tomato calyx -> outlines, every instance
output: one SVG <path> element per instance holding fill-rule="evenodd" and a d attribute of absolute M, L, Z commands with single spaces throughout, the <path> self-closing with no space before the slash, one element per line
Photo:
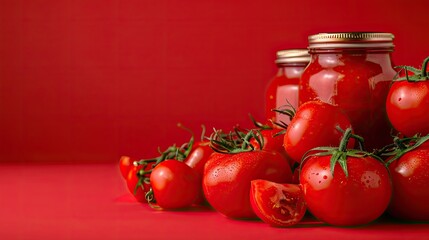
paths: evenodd
<path fill-rule="evenodd" d="M 209 146 L 216 152 L 224 154 L 235 154 L 244 152 L 248 152 L 256 150 L 254 146 L 250 142 L 251 139 L 255 139 L 258 145 L 258 149 L 263 149 L 264 143 L 264 139 L 259 129 L 252 129 L 247 131 L 247 133 L 235 127 L 234 130 L 229 133 L 225 133 L 221 130 L 214 129 L 214 132 L 211 134 Z"/>
<path fill-rule="evenodd" d="M 301 167 L 305 164 L 305 161 L 311 157 L 320 156 L 327 156 L 331 155 L 330 164 L 330 170 L 333 177 L 336 164 L 337 162 L 342 169 L 346 177 L 348 177 L 347 161 L 347 157 L 364 158 L 370 156 L 382 162 L 381 158 L 371 153 L 367 152 L 363 150 L 363 143 L 364 139 L 362 137 L 352 133 L 352 129 L 348 127 L 345 131 L 337 127 L 337 130 L 343 132 L 343 136 L 339 145 L 339 147 L 317 147 L 310 150 L 303 156 L 303 161 Z M 359 143 L 360 149 L 347 149 L 348 142 L 352 138 L 356 139 Z"/>
<path fill-rule="evenodd" d="M 429 57 L 423 60 L 422 69 L 418 69 L 410 66 L 400 66 L 394 67 L 401 69 L 396 75 L 394 78 L 394 81 L 401 81 L 406 80 L 410 82 L 416 82 L 429 80 L 429 76 L 427 70 L 426 71 L 429 61 Z M 405 75 L 404 77 L 398 77 L 402 72 L 403 70 Z"/>
<path fill-rule="evenodd" d="M 414 135 L 416 136 L 405 138 L 400 138 L 396 136 L 393 141 L 395 142 L 386 146 L 380 150 L 378 155 L 390 157 L 386 163 L 384 165 L 388 166 L 392 163 L 400 158 L 405 154 L 419 147 L 423 144 L 429 140 L 429 135 L 424 136 Z"/>

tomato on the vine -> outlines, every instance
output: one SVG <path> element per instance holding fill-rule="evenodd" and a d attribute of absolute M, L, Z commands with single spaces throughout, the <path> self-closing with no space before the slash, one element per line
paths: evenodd
<path fill-rule="evenodd" d="M 155 167 L 150 175 L 150 180 L 155 200 L 158 206 L 165 209 L 173 209 L 189 207 L 194 204 L 201 191 L 201 182 L 196 171 L 183 162 L 176 160 L 167 160 L 160 163 Z"/>
<path fill-rule="evenodd" d="M 133 164 L 134 160 L 133 160 L 128 156 L 121 156 L 119 162 L 119 167 L 121 174 L 124 179 L 126 179 L 128 175 L 128 173 L 133 166 Z"/>
<path fill-rule="evenodd" d="M 426 69 L 429 61 L 429 57 L 424 60 L 422 70 L 406 66 L 403 66 L 403 71 L 409 71 L 412 73 L 394 80 L 387 97 L 386 106 L 387 115 L 394 128 L 404 135 L 410 137 L 414 136 L 416 134 L 420 134 L 425 135 L 429 134 L 429 115 L 427 114 L 429 111 L 429 75 Z"/>
<path fill-rule="evenodd" d="M 284 227 L 291 226 L 298 223 L 304 216 L 306 211 L 306 207 L 303 193 L 299 185 L 293 184 L 282 184 L 264 180 L 252 180 L 251 183 L 250 199 L 253 210 L 260 219 L 274 227 Z"/>
<path fill-rule="evenodd" d="M 314 155 L 310 155 L 304 162 L 300 174 L 300 182 L 303 188 L 305 200 L 309 210 L 314 216 L 323 221 L 332 225 L 343 226 L 350 226 L 366 224 L 373 221 L 383 214 L 387 207 L 391 198 L 392 192 L 392 183 L 387 169 L 380 159 L 366 152 L 358 150 L 350 150 L 346 149 L 347 142 L 351 135 L 350 128 L 345 133 L 344 137 L 339 148 L 319 148 L 318 151 L 326 150 L 326 152 L 319 152 Z"/>
<path fill-rule="evenodd" d="M 345 113 L 343 113 L 339 107 L 326 103 L 318 101 L 311 101 L 305 103 L 298 108 L 288 127 L 284 136 L 284 147 L 288 155 L 296 162 L 300 163 L 302 158 L 306 152 L 313 148 L 323 146 L 337 146 L 340 142 L 343 133 L 338 130 L 338 128 L 342 129 L 351 128 L 351 123 Z M 354 145 L 351 141 L 350 146 Z"/>
<path fill-rule="evenodd" d="M 405 220 L 418 221 L 429 221 L 429 208 L 427 202 L 429 198 L 429 190 L 428 186 L 429 180 L 429 148 L 428 143 L 429 135 L 418 139 L 415 144 L 407 147 L 400 152 L 387 163 L 390 170 L 393 186 L 393 192 L 392 199 L 388 208 L 388 213 L 397 218 Z"/>
<path fill-rule="evenodd" d="M 130 170 L 128 171 L 127 176 L 125 179 L 127 184 L 127 187 L 130 193 L 135 197 L 137 201 L 146 203 L 147 202 L 146 197 L 146 193 L 150 190 L 150 186 L 149 182 L 144 180 L 149 178 L 149 173 L 145 173 L 151 169 L 153 163 L 149 163 L 148 165 L 144 165 L 132 166 Z"/>

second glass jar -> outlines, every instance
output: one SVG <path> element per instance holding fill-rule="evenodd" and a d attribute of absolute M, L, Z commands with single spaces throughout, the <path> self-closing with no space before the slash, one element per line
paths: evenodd
<path fill-rule="evenodd" d="M 273 111 L 273 109 L 286 109 L 297 108 L 298 104 L 298 96 L 299 86 L 298 86 L 300 77 L 310 60 L 310 56 L 307 49 L 289 49 L 287 50 L 282 50 L 277 52 L 277 58 L 275 62 L 278 69 L 276 76 L 270 81 L 266 90 L 266 96 L 265 107 L 266 119 L 273 122 L 283 122 L 287 124 L 290 122 L 289 116 Z"/>

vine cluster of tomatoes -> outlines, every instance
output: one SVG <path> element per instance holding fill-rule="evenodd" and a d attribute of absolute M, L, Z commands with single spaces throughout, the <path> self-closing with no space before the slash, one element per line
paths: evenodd
<path fill-rule="evenodd" d="M 278 124 L 264 125 L 254 121 L 256 128 L 248 130 L 235 127 L 230 133 L 215 129 L 211 135 L 196 142 L 193 134 L 188 143 L 179 146 L 173 145 L 152 159 L 134 160 L 124 156 L 120 158 L 120 169 L 130 191 L 139 202 L 148 202 L 152 207 L 166 210 L 187 208 L 198 205 L 208 205 L 225 216 L 237 219 L 259 218 L 270 225 L 280 227 L 291 226 L 300 222 L 307 211 L 319 220 L 335 226 L 354 226 L 370 223 L 386 212 L 396 218 L 409 221 L 429 221 L 429 208 L 426 203 L 429 198 L 429 114 L 429 83 L 426 68 L 429 58 L 423 62 L 422 70 L 404 66 L 391 86 L 386 103 L 386 111 L 392 125 L 400 134 L 392 138 L 392 144 L 369 153 L 363 149 L 364 139 L 354 133 L 353 128 L 347 116 L 336 106 L 316 101 L 304 103 L 291 115 L 290 125 Z"/>

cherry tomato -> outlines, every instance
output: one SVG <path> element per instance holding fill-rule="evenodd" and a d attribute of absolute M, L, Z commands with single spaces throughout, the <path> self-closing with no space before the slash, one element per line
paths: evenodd
<path fill-rule="evenodd" d="M 429 221 L 429 208 L 427 202 L 429 198 L 429 190 L 428 186 L 429 180 L 429 147 L 425 145 L 406 153 L 396 160 L 392 162 L 389 166 L 393 184 L 393 195 L 388 209 L 388 213 L 397 218 L 406 220 L 419 221 Z"/>
<path fill-rule="evenodd" d="M 348 172 L 348 176 L 346 176 L 339 163 L 335 163 L 334 175 L 331 174 L 331 166 L 330 168 L 331 155 L 313 156 L 304 162 L 300 175 L 300 182 L 303 188 L 305 200 L 309 211 L 317 218 L 331 225 L 344 226 L 350 226 L 366 224 L 376 219 L 386 210 L 392 195 L 392 186 L 388 171 L 384 164 L 370 156 L 366 156 L 361 158 L 353 157 L 347 157 L 346 161 Z"/>
<path fill-rule="evenodd" d="M 286 183 L 291 181 L 292 175 L 291 170 L 287 162 L 279 153 L 270 151 L 260 150 L 254 151 L 237 153 L 235 154 L 228 154 L 214 153 L 206 164 L 203 179 L 203 188 L 205 196 L 208 201 L 213 208 L 225 216 L 233 218 L 255 218 L 256 216 L 252 209 L 249 197 L 250 191 L 250 180 L 263 179 L 278 182 L 282 182 Z"/>
<path fill-rule="evenodd" d="M 133 167 L 133 163 L 134 161 L 128 156 L 121 156 L 119 162 L 119 167 L 121 174 L 125 180 L 127 178 L 129 170 Z"/>
<path fill-rule="evenodd" d="M 429 134 L 429 115 L 427 114 L 429 111 L 429 81 L 412 82 L 406 81 L 397 81 L 392 84 L 387 98 L 386 109 L 389 119 L 394 128 L 406 136 L 410 137 L 418 133 L 425 135 Z"/>
<path fill-rule="evenodd" d="M 127 185 L 128 189 L 132 195 L 136 198 L 137 201 L 142 202 L 147 202 L 146 198 L 145 197 L 146 193 L 150 190 L 150 184 L 144 182 L 144 178 L 148 178 L 150 174 L 141 175 L 141 170 L 142 172 L 143 168 L 147 170 L 152 166 L 148 165 L 144 167 L 143 165 L 138 165 L 140 166 L 132 166 L 127 175 L 126 180 Z"/>
<path fill-rule="evenodd" d="M 166 160 L 166 161 L 159 163 L 153 170 L 150 176 L 150 181 L 156 202 L 161 208 L 168 209 L 173 209 L 189 207 L 194 203 L 201 191 L 201 183 L 195 170 L 190 167 L 183 162 L 175 160 Z"/>
<path fill-rule="evenodd" d="M 317 101 L 311 101 L 305 103 L 299 107 L 294 117 L 288 127 L 284 136 L 284 147 L 288 155 L 296 162 L 300 163 L 302 158 L 307 151 L 313 148 L 323 146 L 337 146 L 339 143 L 343 134 L 336 128 L 339 127 L 344 130 L 352 126 L 347 116 L 341 111 L 339 107 Z M 353 142 L 350 142 L 350 146 L 353 146 Z"/>
<path fill-rule="evenodd" d="M 303 217 L 306 211 L 306 207 L 303 193 L 299 185 L 293 184 L 281 184 L 263 180 L 253 180 L 251 183 L 251 187 L 250 198 L 253 210 L 260 219 L 272 226 L 279 227 L 287 227 L 298 223 Z"/>

